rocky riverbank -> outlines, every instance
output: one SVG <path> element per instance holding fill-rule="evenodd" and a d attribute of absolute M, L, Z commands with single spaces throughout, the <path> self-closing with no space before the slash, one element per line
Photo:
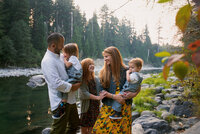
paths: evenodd
<path fill-rule="evenodd" d="M 188 134 L 200 134 L 200 118 L 196 117 L 195 116 L 194 110 L 195 106 L 192 102 L 186 101 L 185 102 L 182 98 L 184 90 L 184 87 L 173 85 L 172 84 L 170 88 L 165 89 L 164 87 L 156 87 L 152 88 L 156 91 L 156 94 L 154 98 L 153 98 L 159 105 L 154 108 L 154 112 L 152 111 L 144 111 L 140 114 L 137 112 L 133 111 L 132 114 L 133 123 L 132 124 L 132 133 L 135 134 L 181 134 L 179 133 Z M 155 111 L 161 112 L 161 116 L 160 117 L 155 114 Z M 150 85 L 149 86 L 145 84 L 143 87 L 149 87 Z M 142 88 L 143 91 L 146 88 Z M 148 105 L 152 105 L 150 104 L 145 104 Z"/>

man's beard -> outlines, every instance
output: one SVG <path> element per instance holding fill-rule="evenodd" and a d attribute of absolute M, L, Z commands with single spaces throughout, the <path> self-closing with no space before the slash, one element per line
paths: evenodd
<path fill-rule="evenodd" d="M 61 49 L 60 51 L 57 47 L 54 49 L 54 53 L 58 54 L 59 56 L 60 54 Z"/>

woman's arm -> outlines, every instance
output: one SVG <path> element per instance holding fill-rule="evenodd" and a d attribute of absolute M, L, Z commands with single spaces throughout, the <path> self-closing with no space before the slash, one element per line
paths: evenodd
<path fill-rule="evenodd" d="M 105 97 L 110 98 L 114 100 L 115 100 L 121 104 L 124 104 L 125 103 L 125 99 L 123 98 L 121 94 L 113 94 L 106 91 L 102 91 L 105 92 L 106 92 L 106 93 Z"/>
<path fill-rule="evenodd" d="M 105 92 L 101 92 L 99 96 L 98 96 L 91 94 L 90 95 L 90 99 L 97 100 L 101 100 L 105 97 L 106 93 Z"/>
<path fill-rule="evenodd" d="M 130 99 L 136 97 L 139 92 L 140 92 L 141 88 L 140 86 L 138 90 L 138 91 L 134 93 L 132 92 L 128 92 L 130 91 L 125 92 L 125 94 L 123 94 L 123 97 L 126 99 Z"/>

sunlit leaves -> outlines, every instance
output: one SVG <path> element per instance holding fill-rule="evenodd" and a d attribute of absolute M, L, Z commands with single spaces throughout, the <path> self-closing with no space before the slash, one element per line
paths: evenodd
<path fill-rule="evenodd" d="M 167 80 L 170 69 L 170 67 L 169 67 L 165 64 L 164 68 L 163 69 L 163 76 L 165 80 Z"/>
<path fill-rule="evenodd" d="M 188 45 L 188 49 L 193 50 L 191 51 L 196 51 L 199 46 L 200 48 L 200 40 L 196 40 L 196 41 L 191 43 Z"/>
<path fill-rule="evenodd" d="M 192 60 L 197 67 L 200 67 L 200 50 L 198 51 L 194 53 L 193 52 L 191 59 L 192 57 Z"/>
<path fill-rule="evenodd" d="M 160 57 L 165 57 L 162 60 L 162 62 L 165 62 L 167 59 L 167 63 L 164 65 L 163 72 L 163 76 L 165 80 L 167 80 L 171 65 L 173 64 L 177 64 L 176 65 L 174 68 L 174 71 L 176 71 L 176 73 L 174 72 L 178 78 L 182 80 L 185 76 L 184 74 L 182 77 L 182 75 L 178 73 L 182 72 L 181 70 L 184 70 L 185 66 L 184 67 L 182 66 L 186 63 L 182 64 L 180 64 L 181 63 L 183 62 L 179 60 L 185 56 L 185 54 L 176 54 L 172 55 L 168 52 L 164 51 L 162 52 L 156 53 L 155 56 Z M 180 67 L 180 71 L 180 72 L 178 71 L 177 72 L 177 68 L 179 70 Z M 178 64 L 176 63 L 179 63 L 179 64 Z"/>
<path fill-rule="evenodd" d="M 183 81 L 188 72 L 189 68 L 189 66 L 188 62 L 181 61 L 177 61 L 179 62 L 174 63 L 173 68 L 173 70 L 176 76 L 177 77 L 181 80 Z"/>
<path fill-rule="evenodd" d="M 172 55 L 168 52 L 164 51 L 160 52 L 159 52 L 154 55 L 157 57 L 168 57 Z"/>
<path fill-rule="evenodd" d="M 176 16 L 176 24 L 183 33 L 185 29 L 186 28 L 191 16 L 191 11 L 192 9 L 191 5 L 187 4 L 189 5 L 186 5 L 179 9 L 179 10 Z"/>
<path fill-rule="evenodd" d="M 161 62 L 163 63 L 170 57 L 165 57 L 163 58 L 162 58 Z"/>
<path fill-rule="evenodd" d="M 172 0 L 159 0 L 158 3 L 164 3 L 174 1 Z"/>
<path fill-rule="evenodd" d="M 174 63 L 180 60 L 181 58 L 185 56 L 185 54 L 175 54 L 170 57 L 169 58 L 167 63 L 166 64 L 168 67 L 172 65 Z"/>
<path fill-rule="evenodd" d="M 198 9 L 197 18 L 200 23 L 200 6 Z"/>

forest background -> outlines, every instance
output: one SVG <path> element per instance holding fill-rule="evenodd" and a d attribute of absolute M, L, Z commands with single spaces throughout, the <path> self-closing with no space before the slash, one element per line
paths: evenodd
<path fill-rule="evenodd" d="M 49 0 L 0 0 L 0 66 L 3 67 L 13 66 L 22 67 L 38 67 L 47 48 L 47 44 L 46 40 L 48 35 L 53 32 L 59 32 L 63 34 L 65 38 L 65 43 L 73 42 L 78 43 L 80 55 L 80 60 L 87 57 L 90 57 L 95 59 L 102 58 L 102 53 L 103 49 L 109 46 L 114 46 L 118 48 L 124 58 L 133 57 L 139 57 L 143 59 L 145 64 L 148 64 L 154 66 L 161 66 L 160 58 L 154 56 L 155 53 L 171 48 L 176 48 L 168 44 L 162 45 L 152 43 L 149 34 L 148 27 L 146 26 L 142 34 L 138 36 L 133 24 L 125 18 L 121 20 L 111 14 L 107 5 L 102 6 L 100 13 L 98 15 L 94 11 L 93 17 L 87 21 L 85 14 L 80 11 L 79 7 L 75 7 L 73 0 L 56 0 L 56 2 Z"/>

